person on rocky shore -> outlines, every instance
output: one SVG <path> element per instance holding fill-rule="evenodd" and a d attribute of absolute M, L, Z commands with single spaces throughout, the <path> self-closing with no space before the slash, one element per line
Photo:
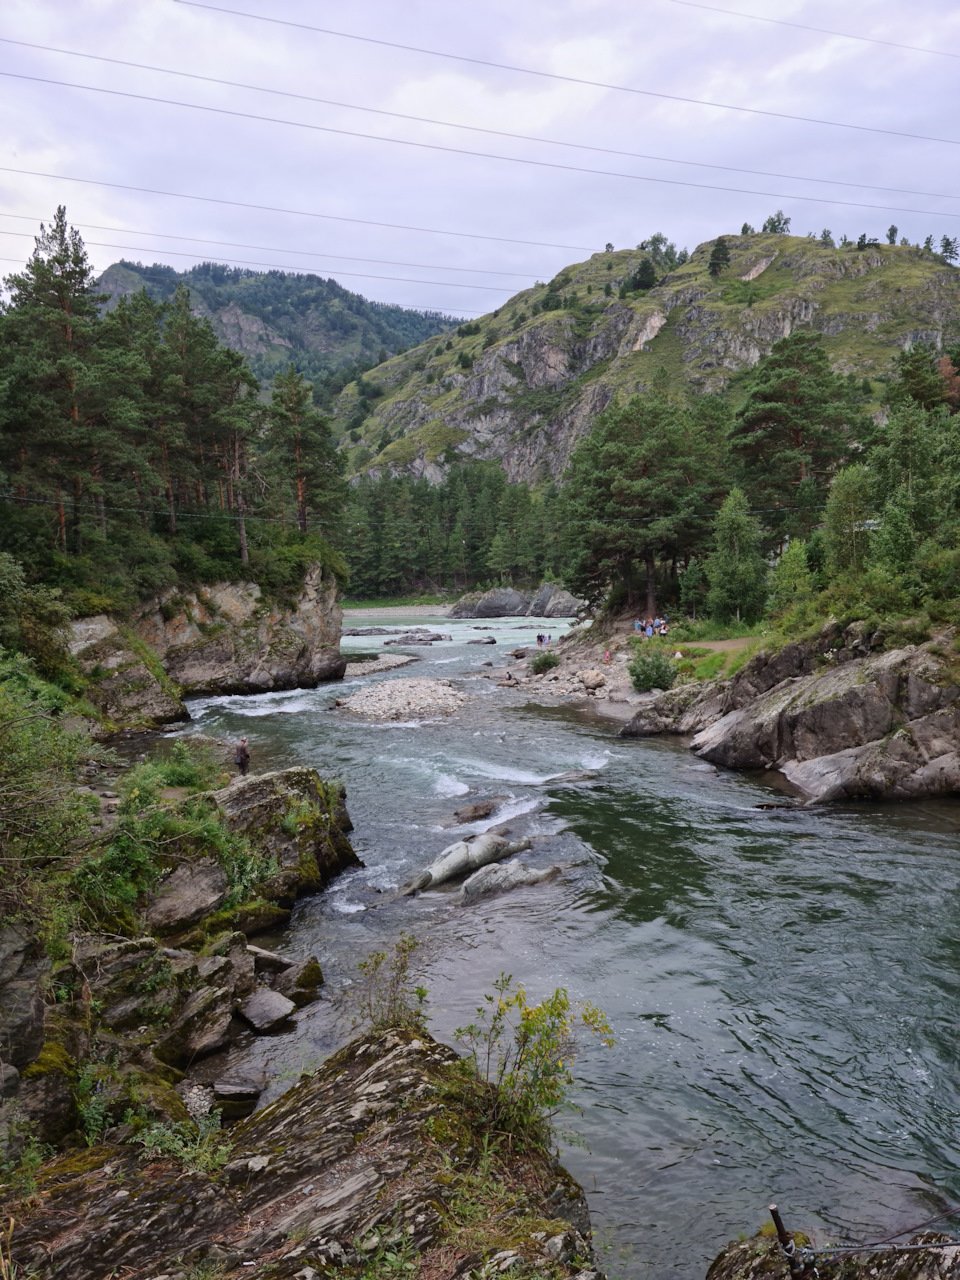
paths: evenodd
<path fill-rule="evenodd" d="M 247 738 L 243 736 L 236 748 L 235 755 L 235 762 L 237 766 L 239 775 L 243 777 L 247 776 L 250 759 L 250 753 L 247 744 Z"/>

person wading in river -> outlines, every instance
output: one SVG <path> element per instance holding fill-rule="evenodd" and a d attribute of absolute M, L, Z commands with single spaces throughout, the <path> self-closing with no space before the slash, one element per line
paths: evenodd
<path fill-rule="evenodd" d="M 247 744 L 247 738 L 242 738 L 235 751 L 235 761 L 240 776 L 246 776 L 248 772 L 250 759 L 250 754 Z"/>

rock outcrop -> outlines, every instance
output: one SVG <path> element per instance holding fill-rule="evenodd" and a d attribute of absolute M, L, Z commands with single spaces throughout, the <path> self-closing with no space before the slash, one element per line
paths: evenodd
<path fill-rule="evenodd" d="M 909 1247 L 903 1253 L 892 1246 L 879 1253 L 853 1254 L 835 1258 L 818 1256 L 814 1259 L 821 1280 L 909 1280 L 958 1280 L 960 1276 L 960 1250 L 949 1236 L 926 1231 L 901 1242 Z M 789 1274 L 788 1265 L 771 1228 L 749 1239 L 731 1242 L 710 1265 L 706 1280 L 784 1280 Z M 810 1246 L 810 1238 L 798 1232 L 795 1239 L 800 1248 Z M 934 1247 L 946 1244 L 947 1248 Z"/>
<path fill-rule="evenodd" d="M 482 1141 L 472 1132 L 451 1071 L 457 1055 L 423 1033 L 399 1030 L 367 1035 L 351 1043 L 273 1103 L 229 1130 L 219 1151 L 224 1164 L 216 1173 L 204 1171 L 203 1162 L 144 1154 L 137 1145 L 104 1144 L 65 1155 L 39 1171 L 36 1194 L 18 1206 L 11 1248 L 14 1264 L 46 1280 L 98 1280 L 119 1272 L 147 1280 L 202 1274 L 232 1280 L 251 1275 L 277 1280 L 317 1280 L 333 1268 L 366 1266 L 365 1274 L 389 1273 L 388 1250 L 418 1254 L 424 1274 L 437 1275 L 498 1274 L 512 1271 L 599 1280 L 591 1261 L 589 1215 L 581 1188 L 561 1167 L 546 1157 L 517 1157 L 510 1166 L 511 1213 L 483 1212 L 484 1231 L 463 1229 L 463 1205 L 483 1210 L 482 1183 L 476 1172 Z"/>
<path fill-rule="evenodd" d="M 203 694 L 258 693 L 273 689 L 313 687 L 322 681 L 342 678 L 346 664 L 339 651 L 342 614 L 335 577 L 316 565 L 308 571 L 297 599 L 288 609 L 266 600 L 256 583 L 219 583 L 187 593 L 169 590 L 138 607 L 128 625 L 102 614 L 75 621 L 70 646 L 89 682 L 87 694 L 109 728 L 148 728 L 190 718 L 183 698 Z"/>
<path fill-rule="evenodd" d="M 760 653 L 729 681 L 718 684 L 684 685 L 648 701 L 621 731 L 624 736 L 646 736 L 659 733 L 693 734 L 692 749 L 705 760 L 732 769 L 778 769 L 809 802 L 862 798 L 897 800 L 954 793 L 960 789 L 960 689 L 956 672 L 939 645 L 911 645 L 878 653 L 884 638 L 855 624 L 844 631 L 828 627 L 817 642 L 787 645 L 776 654 Z"/>
<path fill-rule="evenodd" d="M 831 246 L 807 237 L 763 233 L 725 236 L 731 255 L 731 267 L 719 280 L 708 273 L 713 241 L 698 245 L 688 261 L 672 270 L 660 259 L 661 280 L 646 292 L 631 289 L 633 274 L 651 251 L 643 248 L 600 253 L 564 269 L 553 281 L 528 288 L 439 346 L 429 341 L 380 365 L 343 390 L 334 415 L 353 468 L 375 475 L 404 473 L 438 482 L 456 463 L 476 458 L 499 462 L 511 481 L 541 482 L 558 479 L 598 414 L 614 400 L 649 388 L 658 369 L 673 369 L 676 393 L 723 392 L 731 377 L 755 364 L 775 342 L 801 327 L 820 333 L 835 369 L 875 379 L 889 373 L 895 354 L 921 340 L 943 347 L 960 339 L 960 273 L 937 256 L 907 245 Z"/>
<path fill-rule="evenodd" d="M 579 600 L 556 584 L 544 583 L 534 594 L 526 593 L 510 588 L 495 588 L 483 593 L 477 592 L 464 594 L 450 609 L 447 616 L 451 618 L 488 618 L 510 616 L 524 616 L 550 618 L 572 617 L 585 607 L 585 602 Z"/>

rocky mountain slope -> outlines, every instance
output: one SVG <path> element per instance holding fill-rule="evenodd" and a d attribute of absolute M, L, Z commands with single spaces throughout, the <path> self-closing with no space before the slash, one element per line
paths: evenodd
<path fill-rule="evenodd" d="M 441 315 L 372 302 L 340 286 L 334 279 L 278 271 L 258 272 L 206 262 L 182 273 L 158 263 L 148 267 L 123 260 L 108 267 L 99 280 L 100 287 L 114 298 L 145 288 L 151 296 L 168 302 L 181 282 L 190 289 L 194 314 L 209 318 L 220 341 L 247 356 L 258 377 L 268 381 L 292 360 L 311 379 L 352 360 L 376 360 L 382 351 L 390 355 L 449 329 L 455 322 Z"/>
<path fill-rule="evenodd" d="M 960 271 L 929 251 L 910 246 L 829 247 L 814 239 L 778 234 L 727 236 L 731 262 L 717 279 L 707 271 L 713 241 L 700 245 L 687 261 L 646 291 L 620 293 L 647 254 L 640 250 L 598 253 L 560 273 L 553 281 L 522 291 L 500 309 L 438 342 L 431 340 L 383 364 L 343 391 L 335 413 L 353 471 L 405 472 L 438 480 L 454 458 L 500 460 L 511 480 L 540 481 L 561 475 L 577 442 L 612 398 L 647 388 L 658 373 L 673 386 L 722 393 L 733 375 L 756 363 L 775 341 L 801 326 L 821 332 L 835 369 L 869 379 L 875 405 L 896 352 L 919 341 L 952 342 L 960 338 Z"/>

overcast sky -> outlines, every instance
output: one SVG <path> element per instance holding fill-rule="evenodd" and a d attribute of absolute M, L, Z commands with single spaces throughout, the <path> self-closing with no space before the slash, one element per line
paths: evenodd
<path fill-rule="evenodd" d="M 318 271 L 373 299 L 467 315 L 491 310 L 517 290 L 612 243 L 629 248 L 659 230 L 687 248 L 784 208 L 795 232 L 884 235 L 892 221 L 912 240 L 960 234 L 959 6 L 949 0 L 922 0 L 910 7 L 887 0 L 709 0 L 716 7 L 940 51 L 939 56 L 714 12 L 669 0 L 499 0 L 470 5 L 428 0 L 210 0 L 213 4 L 335 31 L 624 87 L 945 140 L 933 141 L 726 110 L 482 66 L 159 0 L 5 0 L 0 18 L 0 71 L 377 136 L 374 140 L 5 76 L 0 78 L 0 166 L 62 177 L 0 172 L 0 267 L 11 270 L 29 254 L 36 225 L 62 202 L 87 239 L 97 269 L 121 257 L 182 267 L 204 259 Z M 331 105 L 17 46 L 15 40 L 330 100 Z M 609 150 L 587 150 L 375 115 L 361 107 Z M 73 182 L 68 177 L 271 207 L 270 211 Z M 531 164 L 403 145 L 395 139 L 540 162 Z M 428 229 L 405 230 L 299 215 L 284 209 Z M 706 186 L 699 187 L 553 168 L 549 164 Z"/>

